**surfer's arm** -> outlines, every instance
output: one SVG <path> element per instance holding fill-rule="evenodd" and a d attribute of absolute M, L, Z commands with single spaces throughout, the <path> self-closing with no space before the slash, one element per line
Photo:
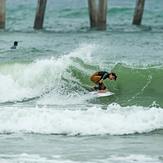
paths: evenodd
<path fill-rule="evenodd" d="M 102 83 L 104 79 L 105 80 L 108 76 L 108 73 L 107 72 L 102 75 L 100 81 L 99 79 L 99 83 Z"/>

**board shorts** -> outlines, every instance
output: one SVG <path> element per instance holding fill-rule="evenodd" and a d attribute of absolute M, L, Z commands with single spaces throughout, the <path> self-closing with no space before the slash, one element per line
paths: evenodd
<path fill-rule="evenodd" d="M 93 74 L 90 78 L 90 80 L 96 84 L 97 85 L 93 88 L 96 90 L 105 90 L 106 88 L 107 87 L 103 84 L 105 83 L 99 83 L 100 79 L 101 81 L 101 76 L 99 76 L 97 72 Z"/>

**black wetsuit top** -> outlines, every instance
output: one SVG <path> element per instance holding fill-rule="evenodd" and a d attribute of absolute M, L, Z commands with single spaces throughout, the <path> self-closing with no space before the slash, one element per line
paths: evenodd
<path fill-rule="evenodd" d="M 109 73 L 105 71 L 100 71 L 98 72 L 97 72 L 100 77 L 101 75 L 100 81 L 102 79 L 103 80 L 107 79 L 109 77 Z M 95 86 L 94 89 L 97 90 L 105 90 L 106 88 L 106 86 L 102 83 L 104 82 L 100 83 L 97 83 L 99 84 Z"/>
<path fill-rule="evenodd" d="M 109 77 L 109 73 L 105 71 L 100 71 L 99 70 L 98 75 L 101 76 L 100 80 L 103 79 L 104 80 L 108 78 Z"/>

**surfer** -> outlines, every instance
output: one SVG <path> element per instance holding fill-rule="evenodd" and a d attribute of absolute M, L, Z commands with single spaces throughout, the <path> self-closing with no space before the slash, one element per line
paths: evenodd
<path fill-rule="evenodd" d="M 100 90 L 98 91 L 105 92 L 106 91 L 106 87 L 103 82 L 103 80 L 107 79 L 108 78 L 110 80 L 116 80 L 117 79 L 117 75 L 114 73 L 113 72 L 109 73 L 105 71 L 97 71 L 99 72 L 95 72 L 90 78 L 90 80 L 96 84 L 97 85 L 93 88 L 96 90 Z"/>
<path fill-rule="evenodd" d="M 17 45 L 18 47 L 18 42 L 16 41 L 14 41 L 14 45 L 10 48 L 12 49 L 16 49 Z"/>

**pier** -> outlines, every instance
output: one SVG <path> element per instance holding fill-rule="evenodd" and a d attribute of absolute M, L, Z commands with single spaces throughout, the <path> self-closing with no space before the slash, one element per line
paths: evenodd
<path fill-rule="evenodd" d="M 108 4 L 108 0 L 88 0 L 88 6 L 90 23 L 90 27 L 91 29 L 100 30 L 106 30 L 107 26 L 107 18 Z M 38 0 L 37 3 L 36 13 L 35 16 L 34 24 L 33 28 L 37 30 L 43 29 L 44 18 L 46 9 L 47 0 Z M 134 13 L 132 24 L 135 25 L 141 25 L 144 9 L 145 4 L 145 0 L 136 0 L 135 12 Z M 6 17 L 5 18 L 6 12 L 6 0 L 0 0 L 0 29 L 5 29 Z"/>
<path fill-rule="evenodd" d="M 133 24 L 136 25 L 140 25 L 141 24 L 143 15 L 144 9 L 145 0 L 136 0 L 135 15 L 134 13 Z"/>
<path fill-rule="evenodd" d="M 5 2 L 7 0 L 0 0 L 0 29 L 4 29 L 5 27 L 5 11 L 6 13 Z"/>
<path fill-rule="evenodd" d="M 90 27 L 95 29 L 102 30 L 106 30 L 107 22 L 107 0 L 98 0 L 98 4 L 96 0 L 88 0 L 89 18 L 90 16 Z"/>
<path fill-rule="evenodd" d="M 42 29 L 43 27 L 44 18 L 45 12 L 47 1 L 48 0 L 38 0 L 38 2 L 37 6 L 35 19 L 34 24 L 34 29 Z"/>

